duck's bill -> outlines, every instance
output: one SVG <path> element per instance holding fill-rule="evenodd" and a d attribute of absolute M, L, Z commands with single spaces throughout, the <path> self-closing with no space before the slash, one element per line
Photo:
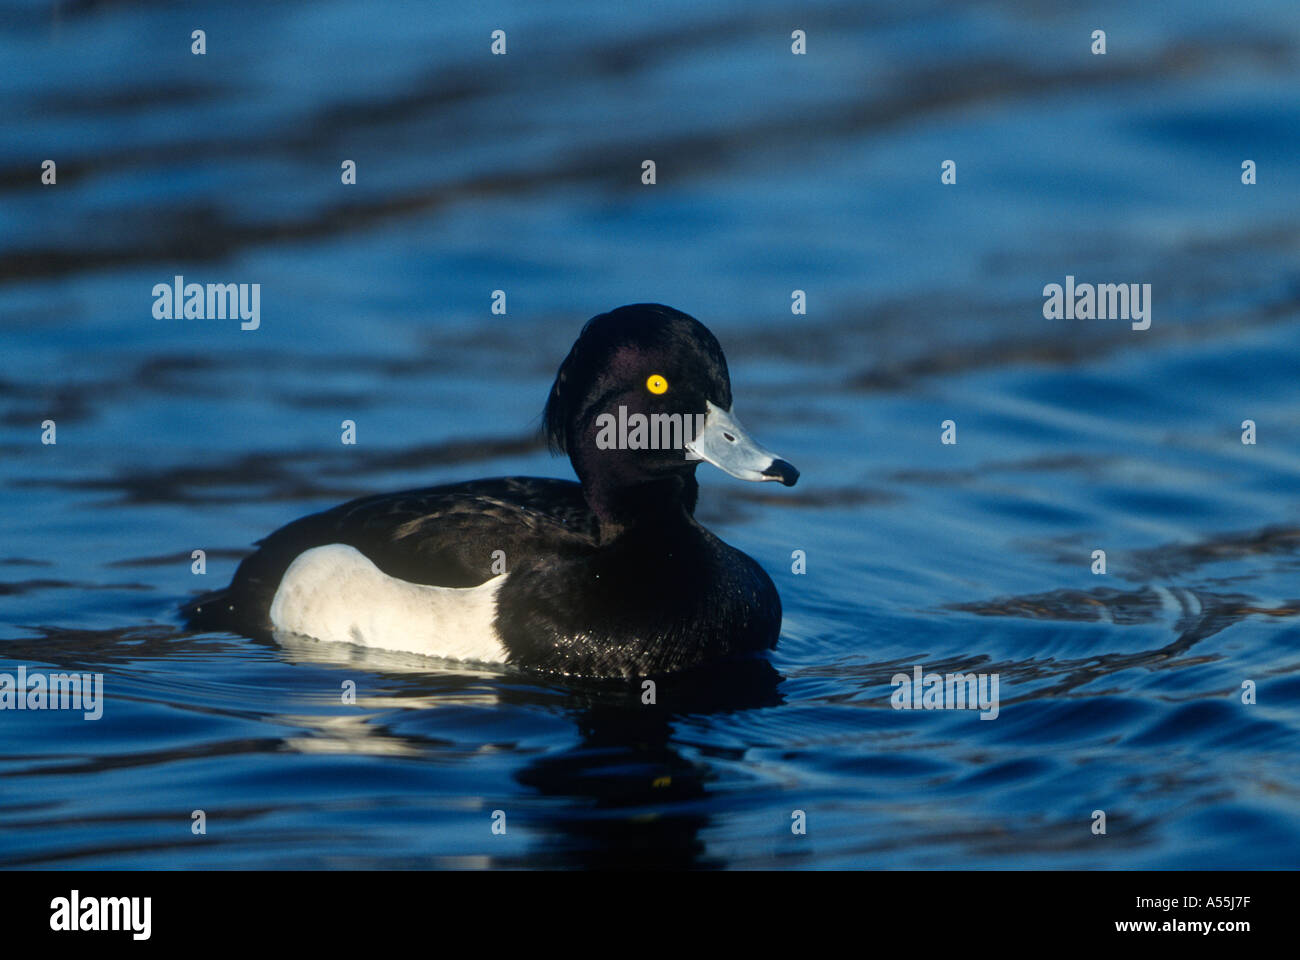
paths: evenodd
<path fill-rule="evenodd" d="M 787 486 L 793 486 L 800 475 L 791 463 L 764 449 L 753 440 L 730 412 L 706 401 L 707 411 L 702 428 L 696 436 L 685 444 L 688 458 L 705 460 L 736 478 L 752 481 L 778 481 Z"/>

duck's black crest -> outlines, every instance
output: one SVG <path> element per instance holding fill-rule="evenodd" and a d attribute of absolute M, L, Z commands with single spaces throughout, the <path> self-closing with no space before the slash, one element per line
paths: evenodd
<path fill-rule="evenodd" d="M 727 364 L 720 345 L 709 329 L 690 315 L 662 304 L 642 303 L 626 305 L 591 318 L 584 326 L 578 338 L 559 368 L 543 413 L 543 429 L 550 451 L 555 454 L 572 453 L 572 430 L 588 409 L 600 403 L 604 395 L 600 382 L 620 355 L 620 349 L 629 349 L 638 354 L 669 355 L 694 348 L 703 352 L 712 382 L 720 384 L 721 393 L 713 401 L 728 410 L 732 401 Z"/>

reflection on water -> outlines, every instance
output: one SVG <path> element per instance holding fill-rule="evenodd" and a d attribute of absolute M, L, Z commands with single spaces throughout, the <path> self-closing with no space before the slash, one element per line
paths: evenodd
<path fill-rule="evenodd" d="M 3 14 L 0 155 L 0 449 L 0 670 L 103 673 L 104 718 L 48 710 L 0 714 L 0 865 L 112 867 L 1293 867 L 1300 856 L 1300 418 L 1300 96 L 1300 25 L 1289 2 L 1182 4 L 1179 17 L 1118 2 L 1080 13 L 1033 3 L 870 5 L 826 1 L 799 8 L 810 55 L 790 57 L 785 4 L 661 4 L 648 13 L 583 4 L 572 19 L 506 1 L 489 12 L 512 32 L 508 58 L 487 57 L 482 13 L 367 4 L 59 5 Z M 488 475 L 570 473 L 546 454 L 535 427 L 551 376 L 588 315 L 644 299 L 694 312 L 720 336 L 746 422 L 805 470 L 799 488 L 778 493 L 703 474 L 699 519 L 769 569 L 786 607 L 782 642 L 769 660 L 743 661 L 662 682 L 651 705 L 638 684 L 560 684 L 505 670 L 281 637 L 265 640 L 184 631 L 178 604 L 227 577 L 255 539 L 297 516 L 361 494 Z M 153 319 L 151 288 L 174 277 L 262 284 L 262 326 Z M 1152 326 L 1042 319 L 1042 289 L 1064 277 L 1153 285 Z M 923 671 L 1000 675 L 1001 713 L 889 709 L 893 675 Z M 205 59 L 178 42 L 201 12 L 212 39 Z M 1097 17 L 1109 24 L 1112 54 L 1085 54 Z M 39 188 L 32 171 L 55 156 L 59 183 Z M 939 185 L 939 163 L 957 160 L 958 186 Z M 338 444 L 341 420 L 357 421 L 358 445 Z M 356 187 L 338 182 L 342 159 L 358 161 Z M 1259 184 L 1240 184 L 1241 160 L 1258 162 Z M 638 180 L 645 157 L 660 167 L 654 189 Z M 488 311 L 494 289 L 509 292 L 506 317 Z M 808 315 L 789 313 L 793 289 L 808 292 Z M 937 442 L 946 419 L 958 422 L 958 445 Z M 1108 836 L 1091 835 L 1093 810 L 1107 811 Z M 58 422 L 58 444 L 38 443 L 45 419 Z"/>

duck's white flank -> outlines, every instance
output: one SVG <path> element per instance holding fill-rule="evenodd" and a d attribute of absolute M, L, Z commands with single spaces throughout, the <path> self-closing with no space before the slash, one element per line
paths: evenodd
<path fill-rule="evenodd" d="M 411 583 L 389 576 L 356 549 L 342 544 L 330 544 L 305 551 L 287 568 L 270 607 L 270 620 L 276 629 L 328 641 L 463 660 L 503 663 L 506 654 L 494 627 L 497 594 L 505 573 L 470 588 L 450 588 Z"/>

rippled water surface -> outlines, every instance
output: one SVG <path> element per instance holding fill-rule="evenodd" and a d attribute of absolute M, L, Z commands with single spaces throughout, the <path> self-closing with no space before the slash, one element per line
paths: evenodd
<path fill-rule="evenodd" d="M 1300 854 L 1300 17 L 1293 3 L 1099 4 L 1065 13 L 1051 3 L 679 3 L 637 9 L 604 3 L 547 5 L 17 3 L 0 10 L 0 670 L 102 672 L 103 719 L 62 712 L 0 712 L 0 865 L 14 867 L 427 867 L 645 865 L 753 867 L 1295 867 Z M 585 687 L 404 656 L 186 632 L 176 607 L 194 592 L 224 583 L 252 542 L 290 519 L 356 495 L 490 474 L 571 475 L 536 439 L 537 417 L 555 369 L 585 319 L 620 303 L 661 300 L 701 317 L 723 342 L 744 423 L 804 473 L 794 490 L 751 486 L 702 469 L 701 520 L 770 570 L 786 605 L 782 642 L 767 663 L 666 684 L 654 709 L 623 688 Z M 890 709 L 891 676 L 915 667 L 1000 675 L 1001 714 Z M 1153 284 L 1151 329 L 1108 320 L 1044 320 L 1041 289 L 1065 278 Z M 262 323 L 153 319 L 151 288 L 179 273 L 194 281 L 262 283 Z M 488 55 L 489 32 L 507 29 L 508 56 Z M 1088 34 L 1106 28 L 1109 54 L 1090 56 Z M 792 28 L 808 31 L 809 55 L 790 55 Z M 807 290 L 808 316 L 790 315 L 791 290 Z M 958 185 L 939 185 L 942 160 L 957 160 Z M 190 30 L 207 30 L 207 55 L 189 53 Z M 338 443 L 343 419 L 357 421 L 358 445 Z M 494 289 L 508 291 L 507 316 L 488 311 Z M 342 160 L 357 161 L 357 185 L 339 184 Z M 57 185 L 39 185 L 44 159 L 57 160 Z M 645 158 L 657 160 L 658 184 L 639 183 Z M 957 421 L 958 444 L 938 443 L 945 419 Z M 1257 162 L 1258 184 L 1241 185 L 1242 160 Z M 57 445 L 40 444 L 43 420 L 57 422 Z M 196 548 L 207 550 L 207 576 L 190 573 Z M 808 835 L 790 832 L 793 810 L 806 811 Z M 193 810 L 206 811 L 207 836 L 190 832 Z M 1107 835 L 1092 835 L 1093 810 L 1107 812 Z M 1258 444 L 1240 442 L 1244 419 L 1256 421 Z M 1107 575 L 1090 572 L 1095 549 L 1107 551 Z"/>

